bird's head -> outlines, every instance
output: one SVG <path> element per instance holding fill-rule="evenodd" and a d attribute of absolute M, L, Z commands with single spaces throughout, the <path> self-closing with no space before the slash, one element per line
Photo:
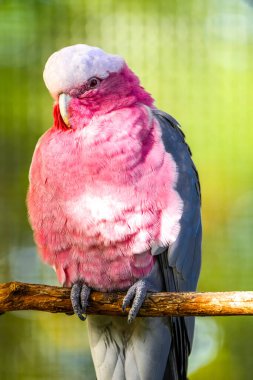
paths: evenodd
<path fill-rule="evenodd" d="M 102 49 L 82 44 L 78 44 L 61 49 L 50 56 L 45 66 L 43 77 L 48 90 L 56 101 L 54 110 L 55 124 L 62 128 L 71 128 L 76 129 L 84 127 L 95 114 L 103 114 L 122 107 L 126 107 L 138 102 L 151 106 L 153 105 L 153 99 L 140 85 L 138 77 L 130 70 L 123 59 L 119 56 L 106 53 Z"/>

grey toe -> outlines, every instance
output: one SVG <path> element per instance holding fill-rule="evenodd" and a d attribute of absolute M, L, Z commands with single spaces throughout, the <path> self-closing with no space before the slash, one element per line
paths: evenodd
<path fill-rule="evenodd" d="M 83 282 L 79 281 L 75 283 L 74 283 L 71 289 L 71 292 L 70 297 L 74 313 L 83 321 L 87 318 L 82 314 L 85 314 L 86 308 L 88 304 L 88 298 L 90 293 L 90 289 Z"/>
<path fill-rule="evenodd" d="M 125 311 L 126 307 L 128 307 L 132 300 L 132 305 L 128 315 L 128 322 L 131 323 L 136 317 L 140 309 L 148 291 L 154 291 L 153 287 L 150 282 L 146 279 L 142 279 L 138 281 L 128 289 L 127 293 L 123 300 L 122 307 L 123 311 Z"/>

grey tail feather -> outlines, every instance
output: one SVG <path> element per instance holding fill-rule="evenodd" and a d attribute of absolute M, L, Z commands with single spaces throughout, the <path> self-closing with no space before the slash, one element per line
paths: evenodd
<path fill-rule="evenodd" d="M 180 373 L 179 371 L 177 357 L 175 344 L 172 343 L 172 344 L 168 359 L 167 364 L 164 375 L 163 380 L 188 380 L 187 375 L 186 373 Z"/>
<path fill-rule="evenodd" d="M 163 380 L 187 380 L 188 356 L 190 352 L 190 345 L 186 328 L 184 317 L 171 317 L 170 321 L 172 337 L 171 347 Z M 167 255 L 167 250 L 157 256 L 164 276 L 165 287 L 167 291 L 177 291 L 176 285 L 173 272 L 173 268 L 169 266 Z"/>

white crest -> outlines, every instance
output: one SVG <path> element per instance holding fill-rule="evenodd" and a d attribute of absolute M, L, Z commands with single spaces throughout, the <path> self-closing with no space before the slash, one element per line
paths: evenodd
<path fill-rule="evenodd" d="M 55 99 L 61 93 L 66 92 L 72 89 L 77 88 L 86 82 L 90 78 L 94 76 L 103 79 L 109 76 L 110 73 L 117 72 L 124 66 L 124 60 L 119 56 L 106 53 L 102 49 L 81 44 L 66 47 L 52 54 L 49 58 L 45 66 L 43 77 L 46 85 L 49 91 Z"/>

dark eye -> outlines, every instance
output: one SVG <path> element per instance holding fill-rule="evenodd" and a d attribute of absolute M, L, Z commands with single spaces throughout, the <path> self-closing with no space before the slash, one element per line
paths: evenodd
<path fill-rule="evenodd" d="M 94 89 L 98 87 L 100 83 L 100 79 L 96 78 L 97 77 L 93 77 L 89 79 L 88 84 L 88 88 L 90 89 Z"/>

